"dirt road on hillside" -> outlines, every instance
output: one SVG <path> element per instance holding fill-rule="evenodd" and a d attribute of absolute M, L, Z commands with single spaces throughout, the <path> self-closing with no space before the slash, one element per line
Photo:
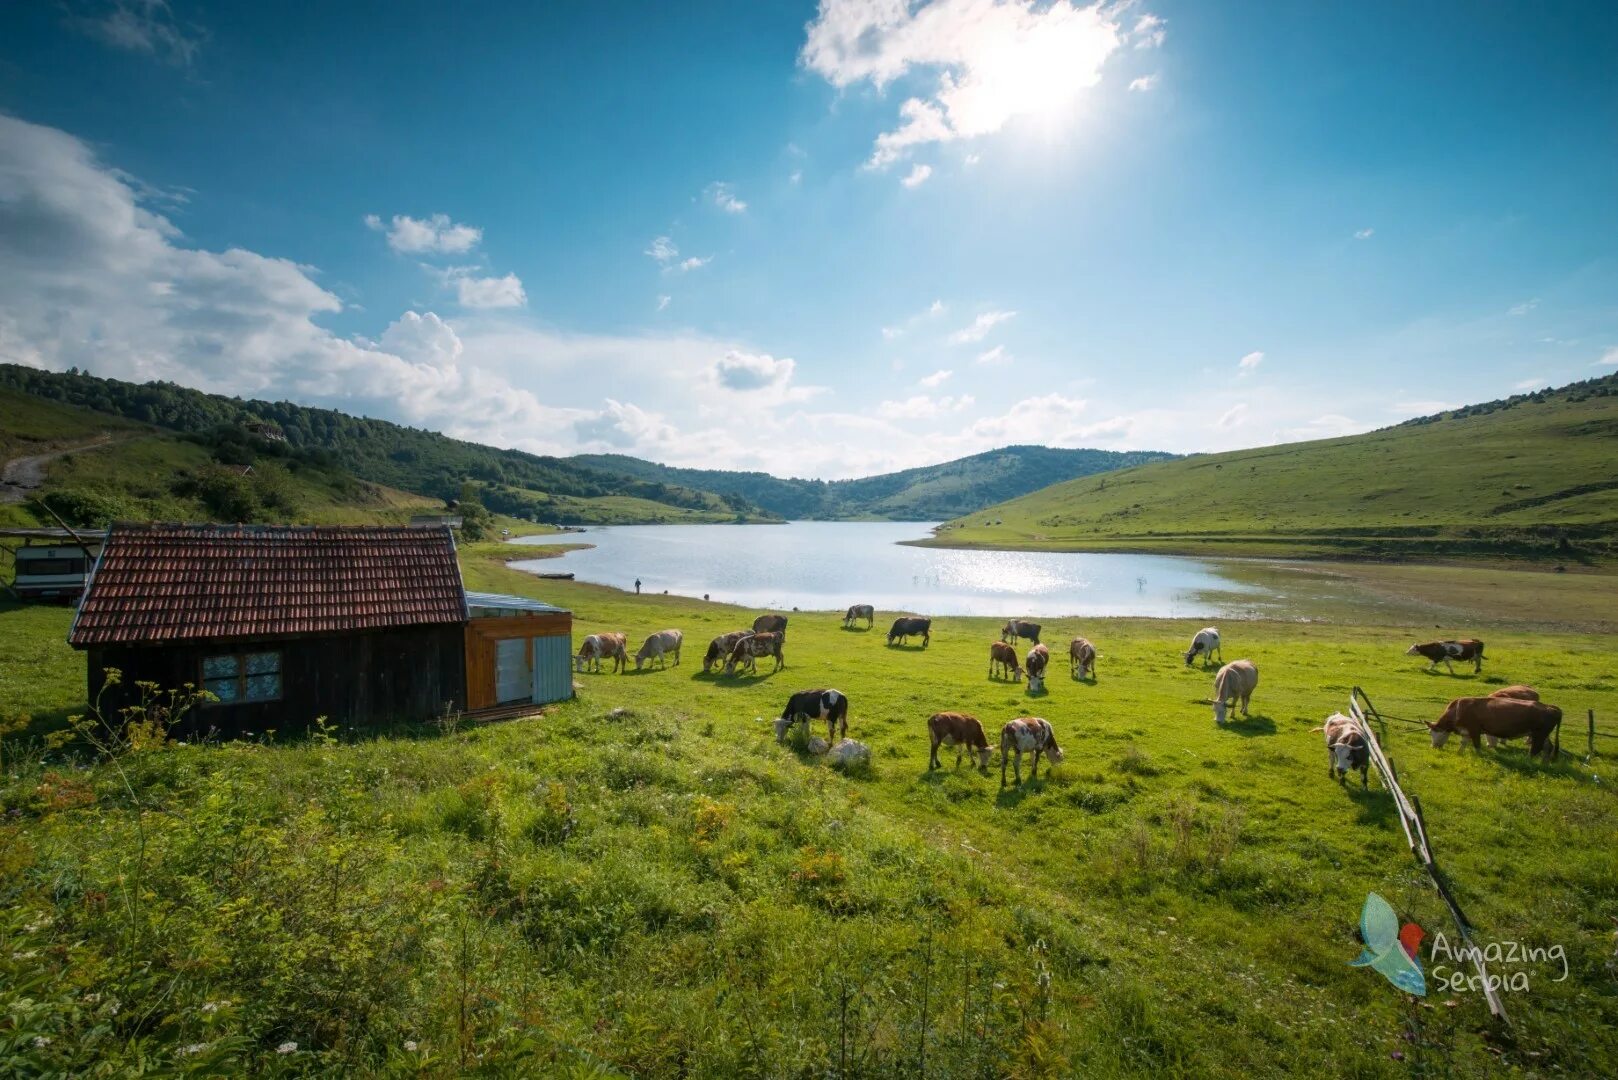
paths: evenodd
<path fill-rule="evenodd" d="M 14 458 L 6 461 L 0 469 L 0 504 L 19 503 L 32 496 L 44 484 L 46 467 L 51 461 L 85 450 L 101 448 L 119 441 L 108 433 L 86 443 L 58 448 L 42 454 Z"/>

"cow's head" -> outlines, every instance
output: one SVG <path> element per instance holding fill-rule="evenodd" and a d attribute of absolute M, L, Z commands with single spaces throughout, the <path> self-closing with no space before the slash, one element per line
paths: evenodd
<path fill-rule="evenodd" d="M 1041 693 L 1044 689 L 1044 677 L 1040 674 L 1036 674 L 1030 669 L 1028 676 L 1028 691 L 1031 693 Z"/>
<path fill-rule="evenodd" d="M 794 722 L 793 718 L 781 717 L 774 720 L 774 728 L 776 737 L 778 742 L 784 742 L 786 735 L 790 730 Z"/>
<path fill-rule="evenodd" d="M 1050 762 L 1054 764 L 1058 764 L 1062 762 L 1065 756 L 1063 750 L 1052 740 L 1045 749 L 1045 753 Z"/>
<path fill-rule="evenodd" d="M 979 769 L 985 771 L 988 769 L 992 755 L 992 749 L 986 745 L 972 750 L 972 754 L 976 762 Z"/>
<path fill-rule="evenodd" d="M 1355 748 L 1347 739 L 1335 743 L 1331 746 L 1332 766 L 1335 772 L 1345 775 L 1351 768 L 1356 767 L 1354 761 L 1354 752 Z"/>
<path fill-rule="evenodd" d="M 1199 651 L 1199 646 L 1196 642 L 1189 648 L 1184 655 L 1184 661 L 1186 666 L 1190 666 Z"/>
<path fill-rule="evenodd" d="M 1221 725 L 1225 723 L 1226 717 L 1226 702 L 1222 699 L 1214 702 L 1213 705 L 1214 716 L 1216 723 Z"/>
<path fill-rule="evenodd" d="M 1442 726 L 1442 722 L 1428 722 L 1433 748 L 1442 748 L 1447 741 L 1452 729 L 1446 726 Z"/>
<path fill-rule="evenodd" d="M 641 670 L 646 659 L 646 654 L 637 654 L 635 661 L 636 671 Z"/>
<path fill-rule="evenodd" d="M 1416 655 L 1422 655 L 1422 644 L 1412 644 L 1407 651 L 1405 655 L 1409 656 Z"/>

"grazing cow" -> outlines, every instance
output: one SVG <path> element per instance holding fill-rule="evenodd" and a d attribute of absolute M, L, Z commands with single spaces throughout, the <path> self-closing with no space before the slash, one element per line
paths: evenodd
<path fill-rule="evenodd" d="M 992 641 L 990 645 L 989 677 L 994 678 L 996 666 L 1000 666 L 1002 678 L 1009 676 L 1013 681 L 1020 681 L 1022 670 L 1019 664 L 1016 650 L 1013 646 L 1002 641 Z"/>
<path fill-rule="evenodd" d="M 828 723 L 827 742 L 831 743 L 837 736 L 839 724 L 843 738 L 847 736 L 848 698 L 837 689 L 814 689 L 795 693 L 791 695 L 776 726 L 778 741 L 783 741 L 791 726 L 801 720 L 807 733 L 811 720 L 822 719 Z"/>
<path fill-rule="evenodd" d="M 1258 669 L 1250 660 L 1242 659 L 1223 665 L 1217 672 L 1214 685 L 1215 690 L 1214 713 L 1217 725 L 1225 723 L 1227 702 L 1234 705 L 1239 698 L 1242 716 L 1248 716 L 1249 700 L 1258 683 Z"/>
<path fill-rule="evenodd" d="M 843 620 L 845 628 L 851 627 L 857 619 L 864 619 L 867 623 L 867 629 L 871 629 L 874 624 L 874 606 L 867 604 L 849 606 Z"/>
<path fill-rule="evenodd" d="M 902 646 L 909 636 L 922 635 L 924 649 L 930 642 L 930 634 L 931 618 L 901 617 L 895 620 L 888 635 L 887 643 L 890 647 L 897 639 Z"/>
<path fill-rule="evenodd" d="M 1070 644 L 1070 675 L 1076 679 L 1084 679 L 1087 672 L 1093 676 L 1095 671 L 1096 653 L 1094 646 L 1086 638 L 1078 637 L 1073 639 Z"/>
<path fill-rule="evenodd" d="M 1035 623 L 1019 620 L 1007 620 L 1002 629 L 1001 636 L 1002 640 L 1015 645 L 1019 639 L 1027 639 L 1036 645 L 1040 642 L 1041 625 Z"/>
<path fill-rule="evenodd" d="M 674 655 L 676 667 L 680 664 L 680 652 L 683 639 L 683 633 L 677 629 L 668 629 L 650 635 L 638 651 L 634 663 L 638 671 L 649 660 L 655 659 L 661 668 L 667 666 L 666 657 L 670 652 Z"/>
<path fill-rule="evenodd" d="M 612 658 L 614 674 L 627 670 L 627 636 L 622 632 L 603 632 L 587 636 L 582 643 L 575 659 L 575 671 L 583 671 L 588 663 L 592 672 L 600 672 L 602 658 Z"/>
<path fill-rule="evenodd" d="M 1049 659 L 1049 652 L 1048 647 L 1042 644 L 1037 644 L 1028 651 L 1025 663 L 1028 676 L 1028 688 L 1031 693 L 1037 693 L 1044 690 L 1044 675 Z"/>
<path fill-rule="evenodd" d="M 1470 740 L 1475 749 L 1481 749 L 1481 740 L 1484 735 L 1506 740 L 1527 735 L 1530 741 L 1530 756 L 1544 755 L 1548 761 L 1556 754 L 1550 737 L 1563 718 L 1561 709 L 1543 702 L 1516 697 L 1487 696 L 1458 698 L 1451 701 L 1437 721 L 1428 723 L 1434 748 L 1444 746 L 1451 732 L 1459 731 Z"/>
<path fill-rule="evenodd" d="M 1021 717 L 1012 720 L 1003 727 L 1001 735 L 1001 752 L 1002 788 L 1006 787 L 1005 770 L 1010 752 L 1015 752 L 1015 783 L 1021 785 L 1020 767 L 1021 757 L 1025 751 L 1033 751 L 1032 779 L 1037 780 L 1039 758 L 1042 753 L 1046 755 L 1052 765 L 1060 763 L 1064 756 L 1058 745 L 1051 725 L 1045 719 L 1034 717 Z"/>
<path fill-rule="evenodd" d="M 955 712 L 939 712 L 930 717 L 927 724 L 931 740 L 929 770 L 941 768 L 938 756 L 939 746 L 954 746 L 957 750 L 956 768 L 960 766 L 963 753 L 969 749 L 981 772 L 987 770 L 992 754 L 982 725 L 973 715 Z"/>
<path fill-rule="evenodd" d="M 707 648 L 702 665 L 703 674 L 708 674 L 714 666 L 722 664 L 730 655 L 738 641 L 751 636 L 753 632 L 748 630 L 737 630 L 715 637 Z"/>
<path fill-rule="evenodd" d="M 1484 642 L 1474 639 L 1436 641 L 1414 644 L 1408 649 L 1406 655 L 1419 655 L 1429 660 L 1428 671 L 1434 671 L 1438 662 L 1444 662 L 1450 674 L 1455 674 L 1451 660 L 1471 661 L 1475 664 L 1474 673 L 1480 673 L 1484 652 Z"/>
<path fill-rule="evenodd" d="M 768 614 L 757 617 L 753 624 L 753 633 L 762 633 L 769 632 L 778 634 L 784 638 L 788 620 L 786 616 Z"/>
<path fill-rule="evenodd" d="M 1328 753 L 1328 776 L 1341 780 L 1345 779 L 1349 771 L 1357 769 L 1362 775 L 1362 788 L 1368 787 L 1369 746 L 1356 721 L 1342 713 L 1332 713 L 1323 726 L 1311 730 L 1324 732 L 1326 748 Z"/>
<path fill-rule="evenodd" d="M 1497 697 L 1514 698 L 1532 701 L 1537 701 L 1541 699 L 1535 689 L 1521 684 L 1499 688 L 1488 696 Z M 1492 749 L 1502 740 L 1493 735 L 1484 734 L 1485 743 Z"/>
<path fill-rule="evenodd" d="M 1213 627 L 1208 627 L 1199 631 L 1194 637 L 1190 647 L 1184 657 L 1186 667 L 1190 665 L 1199 654 L 1203 657 L 1205 669 L 1212 661 L 1215 652 L 1219 652 L 1219 662 L 1223 663 L 1219 631 Z"/>
<path fill-rule="evenodd" d="M 739 662 L 749 672 L 756 672 L 756 658 L 772 655 L 775 660 L 774 670 L 778 671 L 784 664 L 783 645 L 784 639 L 782 634 L 774 632 L 754 633 L 737 641 L 732 650 L 724 670 L 725 675 L 734 675 Z"/>

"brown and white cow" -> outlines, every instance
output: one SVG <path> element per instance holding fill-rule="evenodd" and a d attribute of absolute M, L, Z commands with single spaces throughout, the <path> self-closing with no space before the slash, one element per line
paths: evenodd
<path fill-rule="evenodd" d="M 871 629 L 874 624 L 874 606 L 869 604 L 851 605 L 845 613 L 843 621 L 845 628 L 851 628 L 857 620 L 864 619 L 867 624 L 867 629 Z"/>
<path fill-rule="evenodd" d="M 903 646 L 910 636 L 921 635 L 924 650 L 930 643 L 930 633 L 931 619 L 919 617 L 898 617 L 893 623 L 888 634 L 887 643 L 890 647 L 897 641 Z"/>
<path fill-rule="evenodd" d="M 1534 701 L 1541 700 L 1537 690 L 1528 686 L 1519 684 L 1500 688 L 1490 693 L 1489 697 L 1503 697 Z M 1491 749 L 1496 747 L 1501 740 L 1495 736 L 1486 734 L 1484 738 L 1486 743 Z"/>
<path fill-rule="evenodd" d="M 737 642 L 754 634 L 749 630 L 737 630 L 715 637 L 710 643 L 703 658 L 702 669 L 703 674 L 708 674 L 716 665 L 722 665 L 732 652 Z"/>
<path fill-rule="evenodd" d="M 679 665 L 683 633 L 677 629 L 668 629 L 650 635 L 638 651 L 635 660 L 636 669 L 640 670 L 647 661 L 655 659 L 660 667 L 667 667 L 666 656 L 673 653 L 675 665 Z"/>
<path fill-rule="evenodd" d="M 1452 732 L 1459 732 L 1472 743 L 1474 749 L 1481 749 L 1482 736 L 1489 735 L 1501 740 L 1525 736 L 1530 740 L 1530 756 L 1544 755 L 1548 760 L 1556 756 L 1551 737 L 1563 717 L 1560 708 L 1537 701 L 1514 697 L 1459 697 L 1451 701 L 1437 721 L 1428 723 L 1434 748 L 1442 748 Z"/>
<path fill-rule="evenodd" d="M 1000 669 L 1001 677 L 1008 677 L 1014 681 L 1020 681 L 1022 672 L 1015 647 L 999 640 L 990 642 L 989 678 L 995 677 L 997 665 Z"/>
<path fill-rule="evenodd" d="M 1028 679 L 1028 689 L 1030 693 L 1041 693 L 1044 689 L 1044 678 L 1049 659 L 1049 648 L 1043 644 L 1037 644 L 1028 651 L 1025 663 Z"/>
<path fill-rule="evenodd" d="M 601 671 L 601 660 L 605 658 L 613 659 L 613 673 L 621 673 L 626 670 L 628 663 L 626 634 L 619 632 L 602 632 L 585 637 L 575 658 L 575 671 L 585 671 L 587 663 L 590 671 L 597 672 Z"/>
<path fill-rule="evenodd" d="M 771 655 L 775 660 L 774 671 L 784 667 L 783 636 L 775 632 L 754 633 L 736 642 L 724 669 L 724 675 L 735 675 L 738 663 L 748 672 L 756 672 L 756 659 Z"/>
<path fill-rule="evenodd" d="M 835 689 L 815 689 L 797 692 L 791 695 L 776 725 L 777 741 L 784 741 L 793 724 L 801 721 L 807 734 L 810 721 L 823 719 L 829 724 L 826 738 L 828 745 L 836 740 L 839 724 L 843 738 L 847 736 L 847 715 L 849 704 L 846 695 Z"/>
<path fill-rule="evenodd" d="M 1474 661 L 1474 672 L 1479 674 L 1484 656 L 1484 642 L 1476 639 L 1436 641 L 1414 644 L 1408 649 L 1406 655 L 1419 655 L 1429 660 L 1428 671 L 1434 671 L 1438 662 L 1444 662 L 1450 674 L 1455 674 L 1451 660 Z"/>
<path fill-rule="evenodd" d="M 1357 722 L 1350 717 L 1340 713 L 1332 713 L 1323 726 L 1312 730 L 1324 732 L 1326 748 L 1328 755 L 1328 776 L 1342 780 L 1352 770 L 1360 771 L 1362 778 L 1362 788 L 1368 787 L 1368 770 L 1370 757 L 1368 744 Z"/>
<path fill-rule="evenodd" d="M 768 632 L 775 633 L 784 638 L 788 620 L 786 616 L 771 614 L 757 616 L 753 624 L 753 633 L 761 633 Z"/>
<path fill-rule="evenodd" d="M 957 750 L 956 768 L 960 766 L 964 752 L 970 751 L 979 769 L 986 772 L 992 755 L 983 727 L 976 717 L 969 714 L 954 712 L 939 712 L 928 718 L 928 728 L 931 741 L 929 770 L 941 768 L 938 756 L 940 746 L 954 746 Z"/>
<path fill-rule="evenodd" d="M 1041 625 L 1033 622 L 1012 619 L 1003 624 L 1001 635 L 1002 640 L 1014 645 L 1021 639 L 1026 639 L 1037 645 L 1040 641 Z"/>
<path fill-rule="evenodd" d="M 1093 676 L 1095 671 L 1096 653 L 1094 646 L 1086 638 L 1078 637 L 1071 640 L 1069 653 L 1070 663 L 1070 675 L 1076 679 L 1083 680 L 1087 672 Z"/>
<path fill-rule="evenodd" d="M 1250 698 L 1258 683 L 1258 670 L 1251 660 L 1241 659 L 1224 665 L 1217 672 L 1214 685 L 1215 697 L 1213 705 L 1216 724 L 1225 724 L 1227 703 L 1233 706 L 1239 699 L 1242 716 L 1247 716 Z"/>
<path fill-rule="evenodd" d="M 1020 764 L 1023 753 L 1029 751 L 1033 753 L 1032 779 L 1036 780 L 1040 754 L 1046 755 L 1052 765 L 1060 763 L 1064 755 L 1058 745 L 1051 725 L 1044 718 L 1032 717 L 1019 717 L 1005 724 L 1001 733 L 1001 788 L 1006 786 L 1005 770 L 1009 754 L 1015 752 L 1015 780 L 1017 785 L 1021 785 Z"/>

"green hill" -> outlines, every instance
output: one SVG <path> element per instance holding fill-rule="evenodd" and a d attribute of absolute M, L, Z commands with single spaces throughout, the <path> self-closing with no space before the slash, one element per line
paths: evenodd
<path fill-rule="evenodd" d="M 1057 550 L 1152 550 L 1215 554 L 1338 555 L 1358 557 L 1543 556 L 1561 560 L 1598 559 L 1618 554 L 1618 375 L 1468 407 L 1356 436 L 1185 458 L 1062 483 L 949 522 L 927 544 Z"/>
<path fill-rule="evenodd" d="M 590 468 L 740 497 L 769 513 L 795 519 L 882 518 L 896 520 L 932 520 L 952 517 L 1066 479 L 1080 477 L 1174 457 L 1160 452 L 1118 452 L 1088 449 L 1061 449 L 1038 446 L 1011 446 L 940 464 L 852 480 L 828 481 L 778 478 L 764 473 L 674 468 L 619 455 L 582 455 L 570 459 Z"/>

